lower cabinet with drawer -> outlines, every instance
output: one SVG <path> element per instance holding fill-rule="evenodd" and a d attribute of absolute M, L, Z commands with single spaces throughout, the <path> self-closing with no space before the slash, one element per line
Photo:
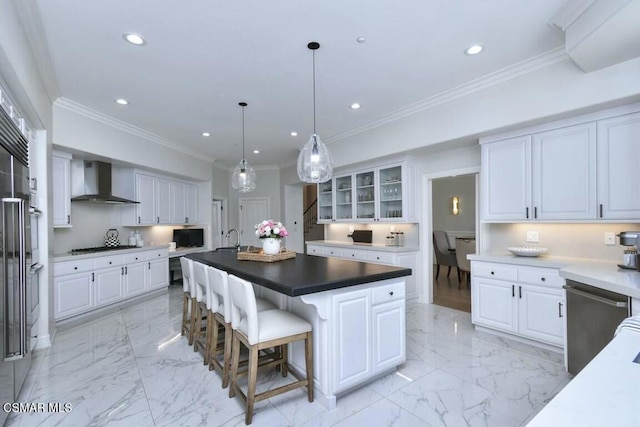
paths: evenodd
<path fill-rule="evenodd" d="M 406 359 L 405 326 L 405 292 L 401 282 L 372 288 L 345 292 L 332 297 L 332 301 L 334 336 L 336 340 L 334 344 L 335 353 L 334 362 L 334 385 L 337 393 L 344 391 L 366 380 L 403 363 Z M 360 333 L 362 324 L 366 328 L 366 333 Z M 360 328 L 350 328 L 349 325 L 360 325 Z"/>
<path fill-rule="evenodd" d="M 485 261 L 471 261 L 472 279 L 472 321 L 476 325 L 509 333 L 539 342 L 559 347 L 564 346 L 564 303 L 562 287 L 564 281 L 559 275 L 557 269 L 484 262 Z"/>
<path fill-rule="evenodd" d="M 405 278 L 406 289 L 405 290 L 406 299 L 418 298 L 418 252 L 388 252 L 381 250 L 361 249 L 345 248 L 322 245 L 307 244 L 307 254 L 310 255 L 348 259 L 358 261 L 390 265 L 408 268 L 412 269 L 412 275 Z"/>
<path fill-rule="evenodd" d="M 99 256 L 77 260 L 54 262 L 54 320 L 61 320 L 136 296 L 168 286 L 168 249 L 156 249 L 117 255 Z"/>

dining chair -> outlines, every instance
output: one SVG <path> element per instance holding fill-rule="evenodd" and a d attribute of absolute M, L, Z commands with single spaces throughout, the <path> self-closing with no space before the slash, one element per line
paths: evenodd
<path fill-rule="evenodd" d="M 456 255 L 459 271 L 462 271 L 466 278 L 466 283 L 468 287 L 470 283 L 471 261 L 467 259 L 467 255 L 475 253 L 476 245 L 475 239 L 463 238 L 456 238 L 455 242 L 456 248 Z M 459 280 L 459 289 L 462 285 L 462 282 L 463 281 Z"/>
<path fill-rule="evenodd" d="M 458 270 L 458 278 L 460 281 L 460 272 L 459 270 L 455 252 L 450 245 L 446 232 L 441 230 L 435 230 L 433 233 L 433 242 L 437 265 L 436 276 L 436 281 L 438 278 L 441 265 L 448 266 L 447 278 L 449 277 L 452 267 L 456 267 Z"/>
<path fill-rule="evenodd" d="M 231 381 L 229 396 L 234 397 L 237 393 L 245 404 L 245 424 L 251 424 L 253 414 L 254 404 L 265 399 L 302 387 L 307 387 L 308 402 L 313 402 L 314 398 L 312 325 L 305 320 L 285 310 L 274 309 L 258 312 L 253 288 L 251 283 L 230 274 L 228 278 L 231 303 L 231 310 L 233 334 Z M 273 352 L 276 356 L 271 362 L 262 365 L 262 367 L 279 366 L 283 377 L 287 376 L 289 371 L 298 381 L 256 394 L 256 387 L 258 363 L 258 352 L 269 348 L 280 349 Z M 288 343 L 304 340 L 305 346 L 306 378 L 300 376 L 294 371 L 290 371 L 288 363 Z M 242 373 L 249 375 L 246 395 L 238 384 L 239 371 L 238 373 L 240 348 L 241 343 L 249 350 L 248 370 Z"/>

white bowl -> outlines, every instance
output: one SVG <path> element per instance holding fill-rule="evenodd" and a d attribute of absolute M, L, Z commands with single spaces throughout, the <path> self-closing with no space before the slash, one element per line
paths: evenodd
<path fill-rule="evenodd" d="M 517 256 L 530 257 L 536 257 L 543 254 L 547 252 L 547 248 L 528 246 L 524 246 L 522 247 L 508 247 L 507 249 L 512 253 Z"/>

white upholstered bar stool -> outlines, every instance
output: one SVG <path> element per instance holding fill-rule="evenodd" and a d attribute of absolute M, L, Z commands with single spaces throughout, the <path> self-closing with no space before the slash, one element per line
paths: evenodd
<path fill-rule="evenodd" d="M 208 364 L 208 349 L 205 344 L 208 331 L 206 326 L 209 324 L 209 315 L 208 317 L 210 303 L 208 299 L 210 292 L 208 290 L 209 286 L 207 274 L 207 270 L 208 266 L 194 260 L 193 265 L 193 281 L 195 285 L 197 303 L 195 307 L 195 316 L 192 316 L 196 323 L 194 327 L 194 353 L 201 348 L 204 360 L 204 364 Z M 202 320 L 206 318 L 206 323 L 203 331 Z"/>
<path fill-rule="evenodd" d="M 211 267 L 207 270 L 212 297 L 217 308 L 213 314 L 211 328 L 212 333 L 208 342 L 210 346 L 209 355 L 209 370 L 215 370 L 219 372 L 222 377 L 222 388 L 228 387 L 232 345 L 231 306 L 229 292 L 228 274 L 224 271 Z M 256 298 L 256 307 L 258 312 L 277 308 L 272 302 L 262 299 Z M 222 352 L 223 355 L 222 363 L 215 357 Z M 221 331 L 224 335 L 223 340 L 218 336 Z"/>
<path fill-rule="evenodd" d="M 246 404 L 245 424 L 251 424 L 254 405 L 257 402 L 300 387 L 307 387 L 309 403 L 314 400 L 312 329 L 311 323 L 287 311 L 276 309 L 258 312 L 252 284 L 233 275 L 228 276 L 232 320 L 233 338 L 231 381 L 229 396 L 233 398 L 237 392 Z M 258 363 L 258 352 L 265 349 L 279 347 L 279 351 L 272 353 L 278 357 L 261 367 L 280 366 L 283 377 L 288 374 L 287 351 L 288 343 L 301 340 L 305 340 L 306 378 L 301 377 L 294 371 L 290 372 L 298 381 L 270 390 L 256 394 L 256 387 Z M 240 347 L 241 343 L 249 349 L 248 373 L 248 385 L 246 394 L 242 391 L 237 382 L 239 374 L 238 370 Z"/>
<path fill-rule="evenodd" d="M 188 341 L 190 346 L 193 342 L 193 330 L 192 323 L 195 323 L 195 320 L 191 321 L 195 314 L 194 312 L 196 303 L 196 295 L 195 288 L 193 288 L 193 262 L 189 259 L 181 256 L 180 261 L 183 280 L 183 313 L 181 329 L 181 335 L 188 335 Z"/>

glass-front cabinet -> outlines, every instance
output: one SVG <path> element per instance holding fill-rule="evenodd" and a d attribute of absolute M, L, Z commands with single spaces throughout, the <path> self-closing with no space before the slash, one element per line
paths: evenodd
<path fill-rule="evenodd" d="M 318 223 L 326 223 L 330 222 L 334 220 L 334 212 L 333 208 L 334 204 L 333 197 L 333 180 L 326 181 L 328 182 L 318 184 Z"/>
<path fill-rule="evenodd" d="M 403 190 L 402 165 L 379 169 L 379 181 L 378 185 L 379 191 L 379 211 L 378 218 L 381 220 L 393 220 L 404 217 L 403 206 Z"/>
<path fill-rule="evenodd" d="M 344 176 L 335 178 L 336 200 L 336 208 L 335 219 L 340 220 L 349 221 L 353 220 L 353 192 L 352 175 L 351 174 Z"/>
<path fill-rule="evenodd" d="M 410 190 L 405 162 L 366 169 L 349 174 L 335 177 L 329 182 L 318 185 L 318 223 L 345 222 L 410 222 L 416 219 L 410 215 L 413 209 L 407 209 L 412 206 L 407 198 Z"/>
<path fill-rule="evenodd" d="M 355 174 L 357 198 L 356 219 L 374 220 L 376 211 L 375 206 L 376 197 L 375 178 L 374 171 L 367 171 Z"/>

